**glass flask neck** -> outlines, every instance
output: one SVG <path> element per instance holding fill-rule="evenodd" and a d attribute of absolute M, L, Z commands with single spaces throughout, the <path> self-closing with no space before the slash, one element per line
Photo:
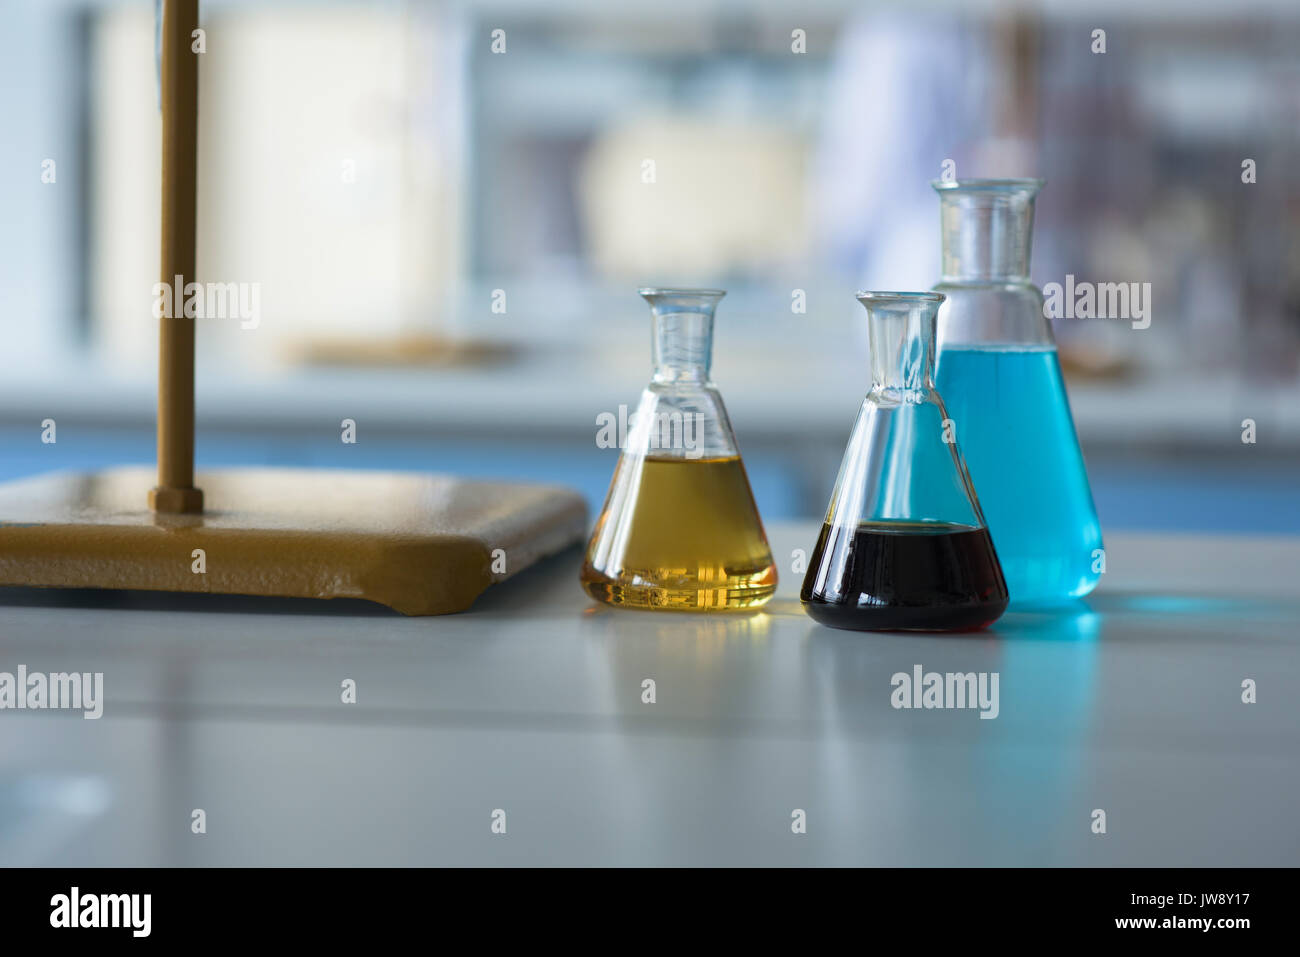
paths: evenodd
<path fill-rule="evenodd" d="M 653 380 L 658 383 L 693 382 L 708 383 L 710 372 L 714 313 L 718 302 L 725 294 L 722 290 L 641 288 L 638 293 L 650 304 L 653 320 L 652 338 Z"/>
<path fill-rule="evenodd" d="M 905 293 L 861 292 L 857 297 L 868 313 L 872 382 L 872 393 L 929 393 L 933 388 L 933 374 L 937 309 L 946 297 L 935 293 Z"/>
<path fill-rule="evenodd" d="M 1028 282 L 1035 195 L 1044 183 L 1042 180 L 963 180 L 933 183 L 941 201 L 942 256 L 942 282 Z"/>

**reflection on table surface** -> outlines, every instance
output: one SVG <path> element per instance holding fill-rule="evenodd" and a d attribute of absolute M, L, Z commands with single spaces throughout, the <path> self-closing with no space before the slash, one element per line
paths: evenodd
<path fill-rule="evenodd" d="M 1108 536 L 1108 570 L 1098 593 L 1070 608 L 1012 610 L 988 633 L 950 637 L 860 634 L 822 629 L 798 608 L 798 574 L 785 573 L 776 599 L 760 612 L 716 617 L 629 612 L 593 605 L 578 590 L 576 550 L 489 592 L 464 616 L 410 620 L 362 605 L 99 593 L 6 593 L 0 597 L 0 670 L 103 671 L 106 702 L 100 721 L 54 712 L 0 712 L 0 864 L 1047 864 L 1126 865 L 1295 864 L 1300 846 L 1290 800 L 1297 783 L 1300 600 L 1288 593 L 1300 542 L 1277 540 Z M 922 671 L 998 674 L 999 715 L 984 721 L 975 709 L 896 709 L 891 678 Z M 768 528 L 782 570 L 815 532 L 812 523 Z M 356 704 L 340 702 L 343 680 L 356 681 Z M 507 813 L 507 834 L 490 832 L 495 809 Z M 195 808 L 206 812 L 207 833 L 190 833 Z M 807 834 L 790 830 L 794 810 L 806 811 Z M 1257 682 L 1258 703 L 1241 701 L 1247 678 Z M 1106 811 L 1107 833 L 1091 832 L 1096 809 Z"/>

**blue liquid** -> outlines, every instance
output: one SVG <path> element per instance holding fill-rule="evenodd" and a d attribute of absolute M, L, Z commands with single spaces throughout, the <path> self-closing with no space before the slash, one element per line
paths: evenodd
<path fill-rule="evenodd" d="M 1014 603 L 1052 603 L 1087 595 L 1099 581 L 1101 533 L 1055 350 L 972 349 L 955 347 L 940 350 L 935 385 L 956 428 L 956 443 L 965 459 Z"/>

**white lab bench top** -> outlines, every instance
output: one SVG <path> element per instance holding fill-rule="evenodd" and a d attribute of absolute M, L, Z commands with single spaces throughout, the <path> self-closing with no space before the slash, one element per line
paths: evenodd
<path fill-rule="evenodd" d="M 103 718 L 66 712 L 0 711 L 0 864 L 104 865 L 383 864 L 1296 865 L 1300 860 L 1296 794 L 1300 779 L 1300 540 L 1110 535 L 1104 584 L 1086 603 L 1065 613 L 1010 612 L 989 633 L 949 637 L 863 634 L 824 629 L 800 612 L 797 574 L 785 573 L 776 599 L 761 613 L 729 616 L 629 612 L 593 605 L 578 588 L 576 549 L 488 592 L 469 614 L 410 620 L 362 604 L 0 591 L 0 670 L 104 672 Z M 924 671 L 998 673 L 1000 714 L 990 721 L 973 710 L 899 710 L 891 706 L 891 675 Z M 816 529 L 810 522 L 768 528 L 785 569 L 794 548 L 811 549 Z M 191 833 L 192 810 L 206 812 L 206 834 Z M 341 703 L 343 680 L 356 681 L 356 704 Z M 1257 683 L 1257 704 L 1241 701 L 1247 678 Z M 806 812 L 807 833 L 792 833 L 794 811 Z M 1092 833 L 1096 809 L 1105 810 L 1106 833 Z M 642 703 L 645 679 L 655 681 L 655 703 Z M 505 812 L 505 834 L 491 831 L 497 809 Z"/>

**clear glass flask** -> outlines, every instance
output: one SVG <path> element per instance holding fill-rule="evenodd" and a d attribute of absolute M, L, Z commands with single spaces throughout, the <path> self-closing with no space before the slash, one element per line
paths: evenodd
<path fill-rule="evenodd" d="M 800 593 L 806 612 L 817 621 L 833 627 L 877 631 L 911 630 L 962 631 L 983 628 L 1001 616 L 1008 602 L 1006 583 L 942 399 L 932 383 L 936 313 L 944 297 L 930 292 L 860 292 L 857 297 L 868 312 L 872 381 L 848 443 L 827 514 Z"/>
<path fill-rule="evenodd" d="M 603 508 L 592 533 L 581 575 L 582 586 L 593 598 L 618 606 L 696 611 L 754 608 L 768 601 L 776 589 L 777 572 L 721 397 L 710 378 L 714 312 L 723 290 L 644 288 L 637 291 L 649 302 L 652 314 L 653 376 L 629 422 L 627 437 Z"/>
<path fill-rule="evenodd" d="M 1101 531 L 1073 421 L 1042 293 L 1028 278 L 1035 200 L 1043 181 L 1019 179 L 934 182 L 941 200 L 942 278 L 933 290 L 948 297 L 938 313 L 937 387 L 944 396 L 1015 603 L 1055 603 L 1086 595 L 1097 585 L 1102 565 Z"/>

